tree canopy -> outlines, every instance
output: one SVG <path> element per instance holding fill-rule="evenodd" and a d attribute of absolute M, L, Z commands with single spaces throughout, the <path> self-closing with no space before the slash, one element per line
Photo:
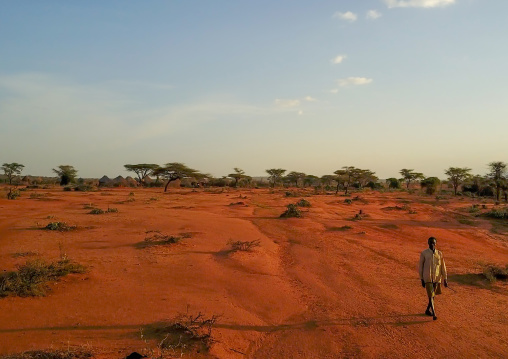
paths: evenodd
<path fill-rule="evenodd" d="M 271 183 L 274 188 L 276 186 L 274 185 L 282 179 L 282 177 L 286 171 L 285 169 L 279 169 L 281 168 L 277 169 L 267 169 L 266 171 L 269 175 L 269 180 Z"/>
<path fill-rule="evenodd" d="M 411 182 L 412 182 L 425 178 L 423 174 L 423 173 L 416 172 L 415 173 L 413 169 L 403 169 L 398 172 L 403 176 L 402 181 L 403 179 L 406 183 L 406 187 L 409 189 Z"/>
<path fill-rule="evenodd" d="M 163 191 L 166 192 L 168 187 L 171 182 L 182 178 L 189 177 L 202 178 L 206 176 L 198 171 L 189 167 L 182 163 L 175 162 L 173 163 L 166 163 L 163 167 L 159 167 L 154 170 L 154 175 L 160 176 L 166 180 L 167 182 Z"/>
<path fill-rule="evenodd" d="M 294 183 L 296 188 L 297 187 L 298 187 L 299 182 L 304 180 L 304 179 L 306 176 L 306 174 L 302 172 L 300 172 L 292 171 L 285 176 L 284 179 L 290 183 Z"/>
<path fill-rule="evenodd" d="M 235 180 L 234 185 L 234 187 L 237 187 L 239 180 L 243 179 L 248 177 L 242 169 L 235 167 L 234 170 L 235 172 L 227 175 L 230 177 L 234 179 Z"/>
<path fill-rule="evenodd" d="M 75 182 L 77 174 L 78 171 L 72 166 L 70 165 L 60 165 L 57 169 L 53 169 L 53 173 L 54 171 L 60 178 L 60 185 L 67 185 L 67 184 Z"/>
<path fill-rule="evenodd" d="M 14 176 L 21 174 L 22 171 L 25 166 L 24 165 L 19 163 L 14 162 L 12 163 L 4 163 L 1 168 L 3 170 L 9 181 L 9 184 L 12 184 L 12 180 Z"/>
<path fill-rule="evenodd" d="M 471 177 L 470 173 L 471 169 L 470 168 L 462 167 L 464 168 L 456 167 L 449 167 L 445 172 L 454 189 L 454 194 L 457 195 L 458 189 L 459 186 L 467 179 Z"/>
<path fill-rule="evenodd" d="M 123 166 L 127 169 L 125 170 L 136 173 L 138 182 L 141 184 L 144 182 L 145 177 L 151 174 L 158 168 L 159 168 L 159 165 L 155 164 L 127 164 Z"/>
<path fill-rule="evenodd" d="M 488 164 L 490 171 L 487 176 L 493 181 L 496 188 L 496 200 L 499 201 L 500 196 L 500 192 L 504 184 L 507 180 L 506 172 L 507 164 L 503 162 L 499 161 L 495 161 Z"/>

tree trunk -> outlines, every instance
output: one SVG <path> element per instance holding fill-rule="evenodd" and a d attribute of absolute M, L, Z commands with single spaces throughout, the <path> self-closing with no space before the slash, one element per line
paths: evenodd
<path fill-rule="evenodd" d="M 169 179 L 165 186 L 164 191 L 165 192 L 167 192 L 167 189 L 169 185 L 172 180 L 170 179 Z"/>

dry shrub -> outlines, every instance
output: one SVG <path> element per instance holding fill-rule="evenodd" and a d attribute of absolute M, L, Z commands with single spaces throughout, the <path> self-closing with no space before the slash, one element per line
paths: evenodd
<path fill-rule="evenodd" d="M 97 215 L 101 214 L 104 214 L 105 212 L 105 211 L 99 208 L 94 208 L 88 213 L 91 214 Z"/>
<path fill-rule="evenodd" d="M 483 268 L 483 274 L 487 280 L 492 283 L 496 281 L 497 280 L 507 280 L 508 278 L 508 265 L 505 266 L 505 268 L 493 265 L 488 265 Z"/>
<path fill-rule="evenodd" d="M 11 200 L 15 200 L 16 198 L 20 196 L 20 191 L 15 189 L 9 188 L 9 192 L 7 194 L 7 199 Z"/>
<path fill-rule="evenodd" d="M 302 216 L 301 213 L 301 212 L 295 204 L 288 204 L 287 207 L 286 211 L 281 214 L 280 217 L 283 218 L 297 217 L 297 218 Z"/>
<path fill-rule="evenodd" d="M 300 207 L 311 207 L 311 203 L 305 199 L 299 199 L 301 200 L 297 202 L 296 205 Z"/>
<path fill-rule="evenodd" d="M 0 359 L 89 359 L 93 358 L 93 353 L 89 350 L 82 348 L 69 348 L 66 350 L 43 350 L 27 351 L 22 353 L 6 355 L 0 356 Z"/>
<path fill-rule="evenodd" d="M 163 234 L 159 231 L 154 231 L 153 230 L 145 232 L 144 246 L 146 247 L 150 246 L 165 245 L 174 244 L 180 242 L 184 238 L 188 238 L 191 236 L 187 233 L 180 236 L 166 235 Z"/>
<path fill-rule="evenodd" d="M 160 352 L 160 356 L 169 355 L 177 355 L 182 356 L 185 354 L 207 352 L 213 343 L 212 333 L 213 327 L 219 318 L 218 314 L 208 317 L 200 312 L 193 315 L 188 313 L 179 315 L 169 323 L 163 323 L 147 327 L 142 330 L 142 338 L 155 339 L 158 341 L 157 348 Z M 150 356 L 154 356 L 152 352 Z"/>
<path fill-rule="evenodd" d="M 0 278 L 0 297 L 11 295 L 23 297 L 32 296 L 45 296 L 47 289 L 47 284 L 52 281 L 56 281 L 59 278 L 71 273 L 82 273 L 87 270 L 84 266 L 76 263 L 65 257 L 57 261 L 49 263 L 41 259 L 35 259 L 27 261 L 24 265 L 19 265 L 17 271 L 6 272 Z"/>
<path fill-rule="evenodd" d="M 261 245 L 260 240 L 246 241 L 235 241 L 231 240 L 227 243 L 231 246 L 231 252 L 244 251 L 251 251 L 254 247 L 258 247 Z"/>
<path fill-rule="evenodd" d="M 45 227 L 43 228 L 46 230 L 51 230 L 64 232 L 62 231 L 68 231 L 76 229 L 76 226 L 71 226 L 64 222 L 51 222 Z"/>

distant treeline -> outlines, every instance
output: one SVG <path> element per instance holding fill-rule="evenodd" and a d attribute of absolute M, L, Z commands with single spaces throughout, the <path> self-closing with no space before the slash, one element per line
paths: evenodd
<path fill-rule="evenodd" d="M 453 189 L 454 195 L 465 194 L 494 197 L 499 201 L 502 195 L 508 202 L 508 177 L 506 162 L 497 161 L 488 163 L 489 172 L 482 174 L 471 174 L 471 169 L 466 167 L 450 167 L 444 171 L 447 180 L 441 180 L 436 177 L 429 177 L 412 169 L 403 168 L 399 172 L 399 176 L 381 180 L 370 169 L 362 169 L 351 166 L 344 166 L 331 174 L 320 176 L 278 168 L 266 169 L 267 176 L 254 178 L 248 175 L 240 168 L 234 168 L 233 172 L 221 177 L 215 177 L 177 162 L 166 164 L 162 166 L 155 164 L 125 164 L 125 169 L 134 174 L 136 178 L 119 176 L 113 179 L 104 176 L 100 179 L 89 179 L 77 178 L 77 170 L 71 165 L 61 165 L 52 170 L 58 177 L 21 176 L 24 165 L 17 163 L 4 163 L 1 169 L 4 173 L 0 181 L 8 184 L 34 186 L 59 184 L 63 186 L 73 186 L 85 190 L 89 187 L 163 187 L 166 192 L 170 186 L 193 187 L 246 187 L 250 188 L 279 187 L 313 188 L 317 191 L 342 191 L 346 194 L 353 189 L 357 190 L 367 188 L 376 190 L 389 189 L 411 189 L 420 188 L 428 194 L 435 194 L 438 190 Z"/>

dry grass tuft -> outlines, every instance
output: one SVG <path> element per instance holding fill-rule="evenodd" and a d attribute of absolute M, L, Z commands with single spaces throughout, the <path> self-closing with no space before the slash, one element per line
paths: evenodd
<path fill-rule="evenodd" d="M 73 230 L 77 228 L 76 226 L 71 226 L 64 222 L 51 222 L 43 228 L 46 230 L 61 231 L 61 232 L 65 231 L 69 231 Z"/>
<path fill-rule="evenodd" d="M 261 243 L 260 240 L 246 241 L 235 241 L 231 240 L 227 243 L 231 246 L 231 252 L 244 251 L 250 251 L 255 247 L 260 247 Z"/>
<path fill-rule="evenodd" d="M 24 265 L 19 265 L 17 271 L 7 272 L 0 276 L 0 297 L 11 295 L 23 297 L 34 296 L 46 296 L 47 288 L 48 283 L 71 273 L 82 273 L 87 270 L 83 265 L 73 262 L 65 257 L 57 261 L 49 263 L 41 259 L 35 259 L 27 261 Z"/>
<path fill-rule="evenodd" d="M 142 339 L 155 339 L 157 343 L 158 356 L 153 349 L 149 355 L 151 357 L 182 356 L 186 354 L 199 353 L 204 353 L 208 351 L 213 343 L 212 333 L 213 327 L 219 318 L 218 314 L 208 317 L 200 312 L 193 315 L 188 313 L 179 315 L 169 323 L 161 323 L 149 326 L 142 329 L 141 334 Z"/>

